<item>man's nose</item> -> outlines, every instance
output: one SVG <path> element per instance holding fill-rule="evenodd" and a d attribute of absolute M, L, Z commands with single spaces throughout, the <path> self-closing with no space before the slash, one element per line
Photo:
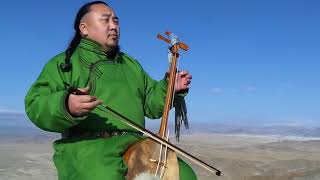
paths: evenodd
<path fill-rule="evenodd" d="M 112 19 L 109 23 L 109 28 L 112 29 L 116 29 L 118 25 L 116 21 L 115 23 Z"/>

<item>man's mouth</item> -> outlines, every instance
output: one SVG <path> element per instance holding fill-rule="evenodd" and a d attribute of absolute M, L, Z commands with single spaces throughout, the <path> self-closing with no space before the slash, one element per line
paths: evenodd
<path fill-rule="evenodd" d="M 118 38 L 118 35 L 116 34 L 111 34 L 107 36 L 114 38 Z"/>

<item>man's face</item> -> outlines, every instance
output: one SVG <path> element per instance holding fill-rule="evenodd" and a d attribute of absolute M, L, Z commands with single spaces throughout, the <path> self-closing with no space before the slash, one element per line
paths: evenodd
<path fill-rule="evenodd" d="M 107 52 L 112 50 L 118 46 L 118 44 L 120 36 L 118 20 L 113 10 L 109 7 L 103 4 L 95 4 L 90 7 L 91 11 L 85 15 L 82 19 L 80 24 L 79 27 L 83 35 L 86 35 L 86 37 L 93 40 L 97 42 L 103 46 Z"/>

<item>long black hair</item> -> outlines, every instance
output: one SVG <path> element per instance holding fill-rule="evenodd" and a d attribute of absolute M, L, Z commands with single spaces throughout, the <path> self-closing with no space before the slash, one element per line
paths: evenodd
<path fill-rule="evenodd" d="M 61 64 L 60 67 L 63 72 L 67 72 L 71 70 L 71 66 L 70 59 L 76 48 L 79 44 L 82 36 L 79 28 L 80 22 L 83 16 L 90 12 L 91 9 L 89 8 L 93 5 L 98 4 L 103 4 L 109 7 L 110 6 L 106 3 L 102 1 L 92 1 L 94 2 L 87 3 L 82 6 L 78 11 L 74 22 L 74 26 L 75 34 L 68 47 L 66 51 L 65 50 L 66 55 L 65 59 L 65 63 Z"/>

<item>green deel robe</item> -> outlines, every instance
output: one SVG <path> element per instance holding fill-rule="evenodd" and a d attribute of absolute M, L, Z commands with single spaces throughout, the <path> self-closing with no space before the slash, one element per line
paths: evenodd
<path fill-rule="evenodd" d="M 91 40 L 83 38 L 71 58 L 72 68 L 70 72 L 62 72 L 59 65 L 65 62 L 65 52 L 56 56 L 47 63 L 36 81 L 30 89 L 25 98 L 25 106 L 26 112 L 30 120 L 37 126 L 46 131 L 62 133 L 70 129 L 78 131 L 112 131 L 117 129 L 136 132 L 135 130 L 121 122 L 113 116 L 103 111 L 102 109 L 96 108 L 86 116 L 80 117 L 75 117 L 70 115 L 66 107 L 66 99 L 68 96 L 68 88 L 64 85 L 67 83 L 74 87 L 84 88 L 85 87 L 90 87 L 89 94 L 97 97 L 110 107 L 116 110 L 125 116 L 133 120 L 138 124 L 143 127 L 145 126 L 145 116 L 151 119 L 161 118 L 165 100 L 167 84 L 166 80 L 155 81 L 147 74 L 136 60 L 124 53 L 119 53 L 114 60 L 108 59 L 101 46 L 97 43 Z M 53 160 L 58 172 L 59 180 L 97 180 L 108 179 L 112 180 L 123 179 L 127 171 L 127 167 L 121 156 L 129 145 L 143 138 L 133 133 L 127 133 L 127 134 L 110 138 L 98 138 L 84 139 L 78 138 L 70 139 L 61 139 L 54 142 L 54 152 Z M 179 158 L 180 179 L 186 180 L 197 179 L 191 167 Z"/>

